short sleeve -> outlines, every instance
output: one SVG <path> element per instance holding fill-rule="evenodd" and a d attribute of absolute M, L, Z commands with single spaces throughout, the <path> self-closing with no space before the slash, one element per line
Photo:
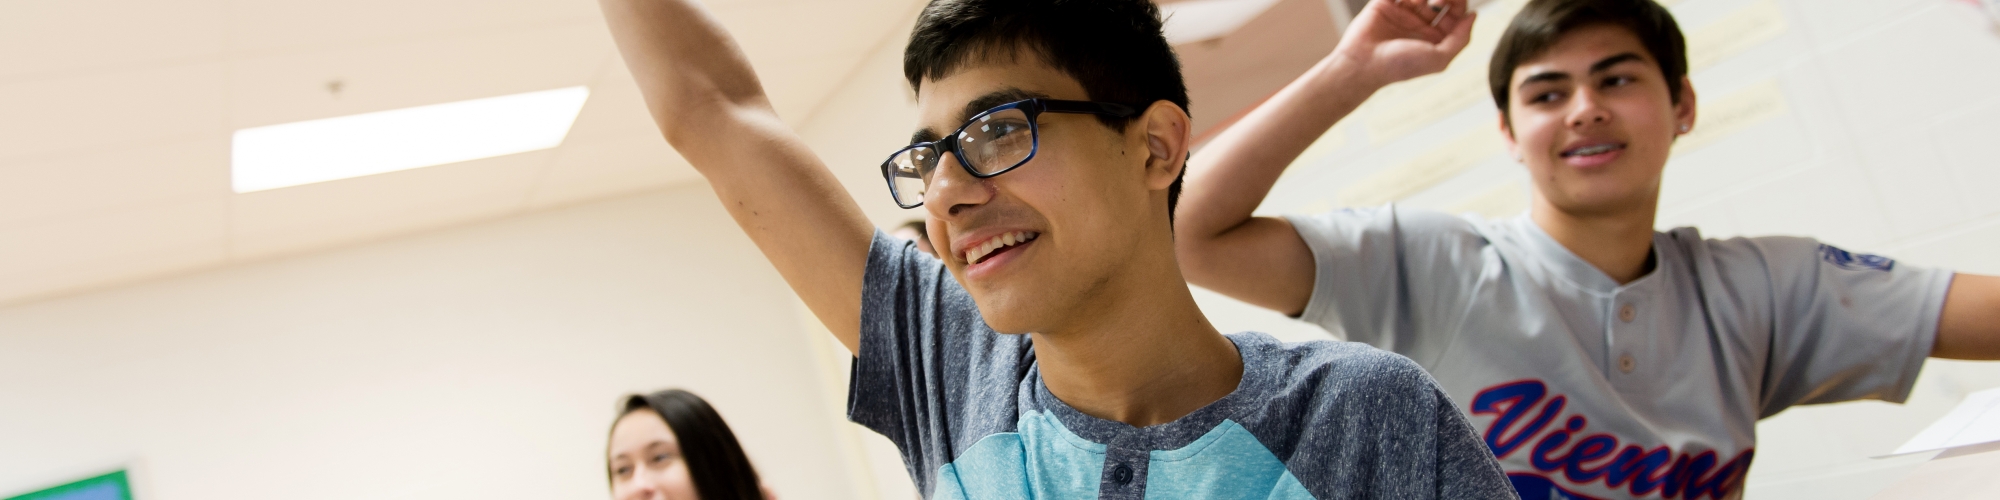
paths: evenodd
<path fill-rule="evenodd" d="M 851 368 L 848 418 L 889 438 L 901 450 L 907 468 L 920 491 L 931 492 L 936 471 L 972 441 L 987 434 L 1012 430 L 1017 408 L 1016 387 L 1032 360 L 1025 336 L 996 334 L 985 324 L 971 298 L 937 259 L 915 249 L 914 244 L 876 231 L 871 245 L 863 284 L 860 349 Z"/>
<path fill-rule="evenodd" d="M 1448 499 L 1486 498 L 1501 499 L 1519 498 L 1491 450 L 1480 438 L 1464 414 L 1442 390 L 1433 388 L 1436 394 L 1433 414 L 1435 419 L 1438 454 L 1438 487 L 1437 498 Z"/>
<path fill-rule="evenodd" d="M 1915 266 L 1879 256 L 1854 253 L 1807 238 L 1770 237 L 1730 241 L 1751 246 L 1769 267 L 1772 295 L 1772 339 L 1761 413 L 1767 417 L 1793 405 L 1872 399 L 1899 402 L 1905 400 L 1931 349 L 1952 272 Z M 1717 252 L 1727 261 L 1728 252 Z"/>
<path fill-rule="evenodd" d="M 1438 212 L 1404 209 L 1391 205 L 1376 208 L 1346 209 L 1315 215 L 1299 215 L 1286 217 L 1314 255 L 1315 277 L 1312 295 L 1300 318 L 1332 331 L 1344 331 L 1347 340 L 1361 342 L 1405 355 L 1429 367 L 1459 329 L 1484 270 L 1498 260 L 1490 245 L 1470 220 Z"/>
<path fill-rule="evenodd" d="M 1271 442 L 1291 442 L 1286 466 L 1314 498 L 1485 499 L 1518 499 L 1498 462 L 1462 412 L 1424 369 L 1405 357 L 1360 345 L 1330 343 L 1306 354 L 1296 366 L 1310 367 L 1288 383 L 1308 390 L 1288 393 L 1259 402 L 1282 413 L 1280 426 L 1298 426 L 1296 439 L 1275 438 Z M 1302 412 L 1291 408 L 1299 403 L 1307 406 Z"/>

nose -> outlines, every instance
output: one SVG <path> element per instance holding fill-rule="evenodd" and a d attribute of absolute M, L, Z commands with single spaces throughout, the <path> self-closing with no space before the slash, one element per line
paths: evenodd
<path fill-rule="evenodd" d="M 617 500 L 656 500 L 661 498 L 661 490 L 658 482 L 648 470 L 641 469 L 635 472 L 626 483 L 623 493 Z"/>
<path fill-rule="evenodd" d="M 1609 122 L 1611 116 L 1609 109 L 1604 106 L 1600 96 L 1592 89 L 1587 88 L 1578 91 L 1572 101 L 1572 108 L 1569 113 L 1568 122 L 1571 127 L 1577 128 Z"/>
<path fill-rule="evenodd" d="M 965 210 L 986 203 L 992 199 L 994 192 L 990 182 L 973 176 L 962 167 L 955 153 L 947 152 L 942 154 L 925 194 L 925 206 L 933 217 L 941 221 L 954 221 Z"/>

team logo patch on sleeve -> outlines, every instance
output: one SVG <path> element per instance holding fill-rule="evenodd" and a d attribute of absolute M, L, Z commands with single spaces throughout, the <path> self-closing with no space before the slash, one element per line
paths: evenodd
<path fill-rule="evenodd" d="M 1823 260 L 1840 268 L 1852 270 L 1869 270 L 1890 271 L 1895 264 L 1894 260 L 1889 258 L 1870 254 L 1857 254 L 1826 244 L 1819 244 L 1819 252 Z"/>

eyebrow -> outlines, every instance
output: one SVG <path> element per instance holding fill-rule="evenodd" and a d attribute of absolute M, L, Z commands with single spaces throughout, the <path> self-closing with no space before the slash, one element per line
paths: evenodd
<path fill-rule="evenodd" d="M 1589 69 L 1590 73 L 1600 73 L 1620 64 L 1628 62 L 1644 62 L 1644 57 L 1634 52 L 1625 52 L 1605 58 L 1591 65 Z M 1531 84 L 1552 81 L 1559 81 L 1571 78 L 1568 73 L 1557 71 L 1548 71 L 1531 75 L 1524 79 L 1516 88 L 1523 88 Z"/>
<path fill-rule="evenodd" d="M 990 109 L 1001 105 L 1024 100 L 1038 98 L 1049 98 L 1047 94 L 1019 89 L 1014 87 L 1009 87 L 987 93 L 971 100 L 964 105 L 957 119 L 960 122 L 968 121 L 974 116 Z M 937 141 L 941 136 L 938 132 L 928 127 L 917 130 L 911 137 L 910 144 Z"/>

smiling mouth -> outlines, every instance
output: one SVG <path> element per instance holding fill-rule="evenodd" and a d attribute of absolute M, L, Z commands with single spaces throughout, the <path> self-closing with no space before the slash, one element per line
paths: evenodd
<path fill-rule="evenodd" d="M 968 264 L 977 264 L 993 256 L 1037 238 L 1040 233 L 1032 231 L 1013 231 L 996 236 L 978 245 L 973 246 L 965 251 L 963 257 Z"/>
<path fill-rule="evenodd" d="M 1560 156 L 1565 158 L 1581 156 L 1590 156 L 1612 152 L 1621 150 L 1625 148 L 1625 144 L 1607 143 L 1580 147 L 1561 152 Z"/>

